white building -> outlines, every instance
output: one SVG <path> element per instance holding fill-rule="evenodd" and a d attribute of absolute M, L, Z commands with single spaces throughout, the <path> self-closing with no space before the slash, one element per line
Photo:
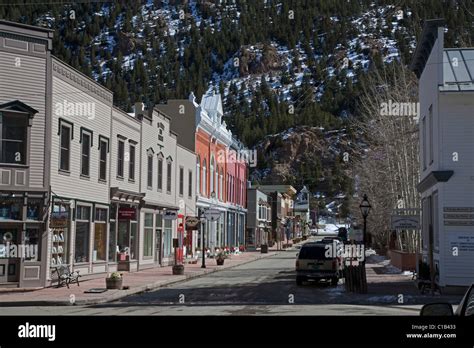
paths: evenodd
<path fill-rule="evenodd" d="M 423 261 L 428 264 L 432 263 L 437 282 L 441 287 L 466 286 L 474 282 L 474 55 L 474 48 L 455 49 L 444 48 L 444 23 L 439 20 L 426 21 L 411 67 L 419 78 L 420 118 L 420 152 L 421 176 L 418 189 L 422 197 L 422 223 Z"/>

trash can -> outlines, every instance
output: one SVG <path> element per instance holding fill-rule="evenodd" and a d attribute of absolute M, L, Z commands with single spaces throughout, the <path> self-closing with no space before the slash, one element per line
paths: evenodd
<path fill-rule="evenodd" d="M 261 253 L 268 253 L 268 246 L 267 244 L 263 244 L 262 246 L 261 244 Z"/>

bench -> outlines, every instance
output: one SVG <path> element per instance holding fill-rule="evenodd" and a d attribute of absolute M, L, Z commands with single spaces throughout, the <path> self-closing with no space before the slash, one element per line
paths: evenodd
<path fill-rule="evenodd" d="M 66 285 L 69 290 L 69 284 L 76 282 L 79 287 L 79 277 L 82 277 L 81 276 L 78 271 L 73 271 L 72 273 L 68 265 L 64 264 L 54 267 L 53 275 L 55 272 L 57 275 L 57 288 L 62 287 L 60 286 Z"/>

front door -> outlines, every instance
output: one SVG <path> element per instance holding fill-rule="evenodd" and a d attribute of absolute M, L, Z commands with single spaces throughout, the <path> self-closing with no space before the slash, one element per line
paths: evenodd
<path fill-rule="evenodd" d="M 20 248 L 21 229 L 15 225 L 11 227 L 0 227 L 0 283 L 15 282 L 19 282 L 20 264 L 20 258 L 18 254 L 20 251 L 19 246 Z"/>

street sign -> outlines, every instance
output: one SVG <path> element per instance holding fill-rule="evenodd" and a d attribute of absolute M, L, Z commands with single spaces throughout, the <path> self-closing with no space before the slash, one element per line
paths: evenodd
<path fill-rule="evenodd" d="M 391 218 L 391 228 L 395 230 L 398 229 L 420 229 L 420 219 L 419 215 L 392 215 Z"/>
<path fill-rule="evenodd" d="M 204 213 L 204 217 L 205 215 L 206 219 L 213 221 L 217 221 L 220 217 L 221 216 L 221 212 L 219 210 L 215 209 L 208 208 Z"/>
<path fill-rule="evenodd" d="M 164 211 L 163 215 L 163 219 L 166 220 L 176 220 L 177 218 L 177 211 Z"/>
<path fill-rule="evenodd" d="M 199 228 L 200 220 L 198 217 L 192 216 L 187 216 L 186 219 L 185 223 L 186 225 L 186 230 L 196 230 Z"/>

